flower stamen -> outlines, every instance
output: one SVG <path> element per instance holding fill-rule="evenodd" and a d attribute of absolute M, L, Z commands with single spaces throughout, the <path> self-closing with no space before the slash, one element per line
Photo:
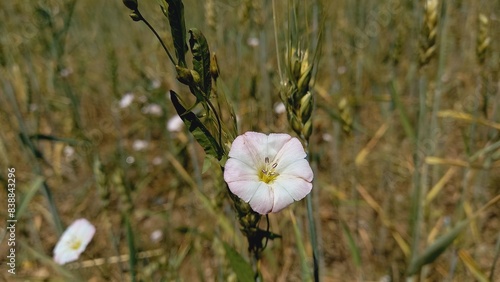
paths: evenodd
<path fill-rule="evenodd" d="M 259 175 L 259 179 L 264 182 L 268 184 L 272 183 L 279 175 L 275 170 L 278 164 L 279 163 L 274 162 L 274 163 L 270 165 L 270 162 L 269 157 L 265 157 L 265 163 L 264 168 L 260 171 Z"/>

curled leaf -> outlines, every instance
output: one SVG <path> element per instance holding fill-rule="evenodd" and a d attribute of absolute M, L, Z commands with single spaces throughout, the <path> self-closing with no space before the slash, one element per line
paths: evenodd
<path fill-rule="evenodd" d="M 193 135 L 196 140 L 203 148 L 206 154 L 213 156 L 218 160 L 221 160 L 224 154 L 224 150 L 217 142 L 210 132 L 194 113 L 184 107 L 180 102 L 177 95 L 174 91 L 170 91 L 171 96 L 171 100 L 178 114 L 181 118 L 186 126 Z"/>
<path fill-rule="evenodd" d="M 200 74 L 200 83 L 199 85 L 203 92 L 208 96 L 211 91 L 211 82 L 210 53 L 207 41 L 203 34 L 197 29 L 194 28 L 189 30 L 190 36 L 189 42 L 192 54 L 193 54 L 193 69 Z"/>
<path fill-rule="evenodd" d="M 182 67 L 186 67 L 185 53 L 187 52 L 186 36 L 186 32 L 184 16 L 184 6 L 181 0 L 166 0 L 168 7 L 167 11 L 163 13 L 167 15 L 169 22 L 175 50 L 178 61 L 178 65 Z"/>

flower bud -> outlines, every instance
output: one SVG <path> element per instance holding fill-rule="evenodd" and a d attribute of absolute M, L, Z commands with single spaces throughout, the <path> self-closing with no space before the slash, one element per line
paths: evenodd
<path fill-rule="evenodd" d="M 141 21 L 142 19 L 141 15 L 140 17 L 136 12 L 132 12 L 130 15 L 130 16 L 132 20 L 138 22 L 136 21 Z"/>
<path fill-rule="evenodd" d="M 128 8 L 133 11 L 137 10 L 138 6 L 138 4 L 137 0 L 122 0 L 123 4 Z"/>

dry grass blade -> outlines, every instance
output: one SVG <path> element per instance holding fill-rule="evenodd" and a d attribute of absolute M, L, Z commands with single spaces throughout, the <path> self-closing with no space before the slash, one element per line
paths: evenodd
<path fill-rule="evenodd" d="M 77 262 L 68 264 L 68 269 L 77 269 L 93 267 L 99 266 L 107 264 L 113 264 L 125 262 L 129 261 L 131 255 L 127 254 L 122 255 L 109 257 L 107 258 L 100 258 L 82 261 L 83 262 Z M 165 249 L 154 249 L 156 250 L 143 251 L 137 253 L 137 259 L 146 259 L 154 257 L 160 256 L 165 253 Z"/>
<path fill-rule="evenodd" d="M 445 234 L 440 237 L 426 248 L 423 253 L 415 257 L 410 263 L 408 267 L 408 275 L 414 275 L 419 272 L 424 265 L 431 263 L 441 255 L 454 241 L 469 224 L 473 220 L 487 209 L 496 203 L 500 200 L 500 195 L 498 195 L 481 208 L 467 219 L 463 220 L 458 223 L 449 231 Z"/>
<path fill-rule="evenodd" d="M 474 117 L 473 115 L 461 112 L 450 110 L 439 111 L 438 116 L 444 118 L 452 118 L 462 120 L 471 123 L 477 123 L 486 126 L 494 128 L 498 130 L 500 130 L 500 123 L 498 123 L 482 118 Z"/>
<path fill-rule="evenodd" d="M 403 252 L 408 258 L 410 251 L 409 246 L 398 231 L 395 228 L 393 224 L 389 219 L 382 208 L 368 192 L 362 185 L 358 185 L 357 190 L 370 207 L 377 212 L 378 215 L 380 216 L 384 226 L 390 230 L 392 235 Z"/>
<path fill-rule="evenodd" d="M 477 281 L 484 282 L 488 282 L 489 280 L 486 275 L 486 274 L 481 271 L 478 265 L 475 261 L 469 254 L 467 251 L 463 250 L 459 250 L 458 254 L 460 258 L 467 268 L 474 276 L 477 280 Z"/>
<path fill-rule="evenodd" d="M 360 166 L 364 163 L 366 158 L 380 140 L 382 137 L 386 132 L 389 126 L 388 123 L 384 123 L 376 132 L 372 139 L 368 142 L 366 146 L 359 152 L 355 159 L 355 163 L 358 167 Z"/>
<path fill-rule="evenodd" d="M 425 205 L 429 205 L 432 200 L 437 196 L 442 189 L 449 181 L 455 173 L 456 172 L 456 168 L 451 166 L 445 174 L 432 188 L 428 193 L 425 200 Z"/>

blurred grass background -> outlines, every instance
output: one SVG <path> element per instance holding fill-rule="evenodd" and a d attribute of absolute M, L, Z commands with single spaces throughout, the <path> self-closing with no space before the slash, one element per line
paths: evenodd
<path fill-rule="evenodd" d="M 247 244 L 240 233 L 216 163 L 202 175 L 203 152 L 184 128 L 176 132 L 167 130 L 167 121 L 175 115 L 167 94 L 171 88 L 188 99 L 189 92 L 175 80 L 175 71 L 161 47 L 145 25 L 131 21 L 121 1 L 21 1 L 2 1 L 0 31 L 0 124 L 0 151 L 1 183 L 6 183 L 7 167 L 16 168 L 18 216 L 17 278 L 22 280 L 69 279 L 100 281 L 123 281 L 134 277 L 148 281 L 224 281 L 236 279 L 225 254 L 224 241 L 245 255 Z M 314 197 L 321 252 L 321 276 L 324 281 L 404 281 L 413 254 L 420 253 L 464 218 L 472 221 L 438 259 L 424 267 L 417 278 L 423 281 L 498 281 L 500 270 L 494 268 L 500 247 L 500 206 L 496 202 L 475 217 L 471 215 L 500 193 L 500 117 L 499 100 L 500 42 L 500 1 L 447 1 L 438 5 L 434 58 L 419 66 L 422 27 L 425 22 L 423 1 L 317 1 L 298 3 L 304 47 L 312 48 L 321 29 L 322 38 L 314 86 L 316 105 L 310 151 L 315 172 Z M 278 55 L 275 47 L 271 1 L 185 0 L 186 28 L 197 27 L 203 32 L 217 57 L 221 75 L 239 117 L 239 131 L 289 132 L 285 114 L 274 111 L 279 100 L 277 58 L 284 59 L 290 1 L 276 1 Z M 284 236 L 269 243 L 260 267 L 265 281 L 307 281 L 311 263 L 304 200 L 269 218 L 272 231 Z M 82 216 L 97 226 L 97 234 L 78 262 L 62 268 L 51 262 L 52 250 L 63 228 Z M 171 47 L 168 24 L 155 1 L 139 1 L 141 12 Z M 130 264 L 129 253 L 138 255 L 137 262 Z M 4 236 L 0 254 L 8 253 Z M 134 95 L 128 105 L 123 96 Z M 6 209 L 0 209 L 0 217 L 5 219 Z M 488 40 L 483 52 L 476 49 Z M 11 279 L 5 269 L 0 276 Z M 0 198 L 7 199 L 4 188 Z"/>

